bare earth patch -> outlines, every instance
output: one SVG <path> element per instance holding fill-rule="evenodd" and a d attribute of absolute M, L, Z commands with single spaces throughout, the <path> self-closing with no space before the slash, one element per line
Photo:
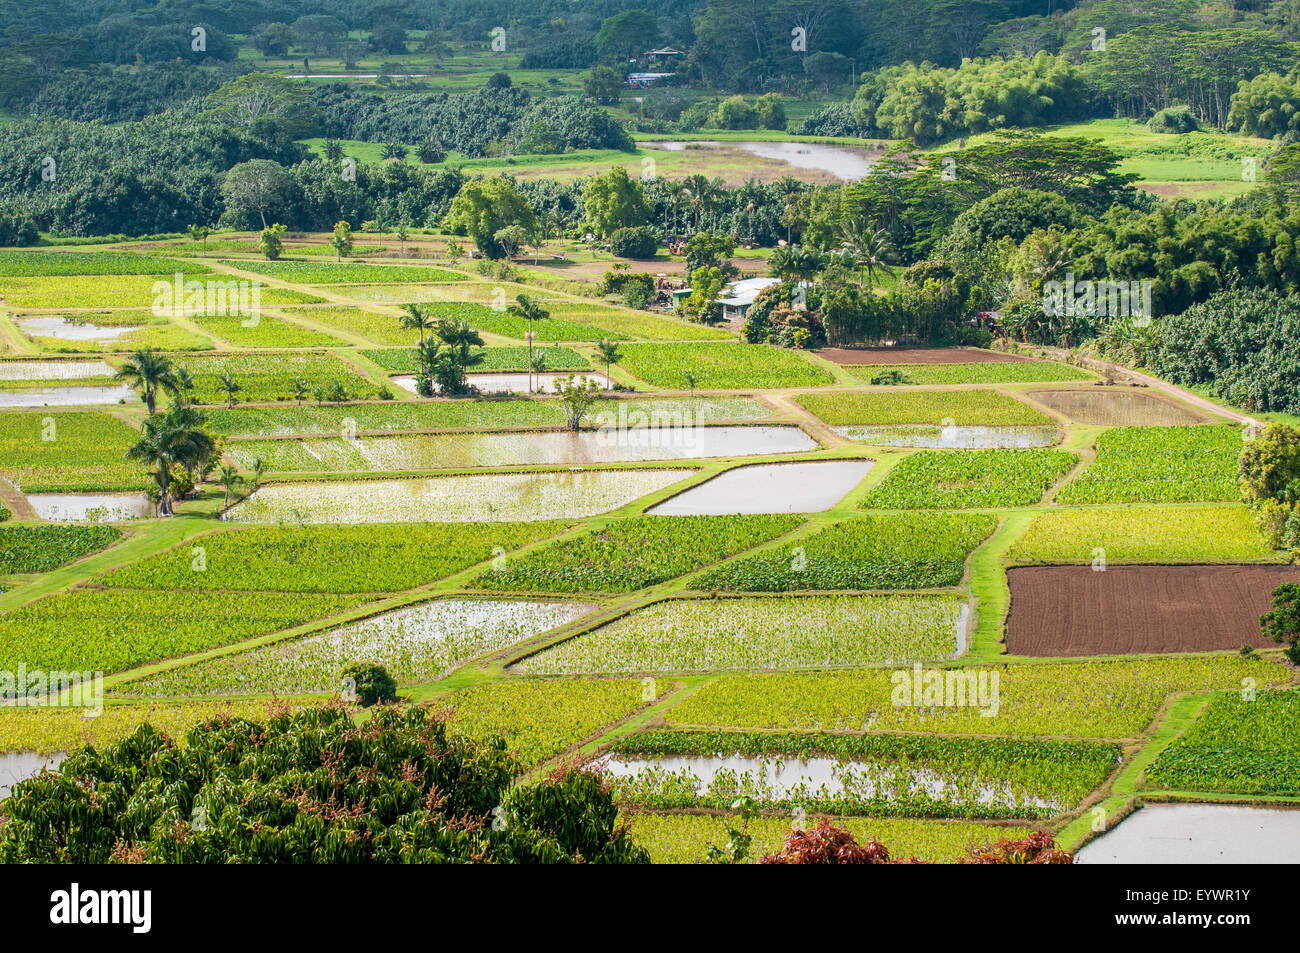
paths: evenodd
<path fill-rule="evenodd" d="M 1011 604 L 1006 640 L 1008 653 L 1041 657 L 1232 650 L 1248 645 L 1260 648 L 1276 646 L 1260 633 L 1259 616 L 1270 608 L 1270 592 L 1283 582 L 1300 582 L 1300 569 L 1287 566 L 1125 566 L 1096 571 L 1089 566 L 1008 569 Z"/>

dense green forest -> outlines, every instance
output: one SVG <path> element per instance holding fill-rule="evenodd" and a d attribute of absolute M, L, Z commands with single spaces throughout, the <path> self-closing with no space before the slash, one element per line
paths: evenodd
<path fill-rule="evenodd" d="M 858 343 L 889 339 L 989 343 L 981 313 L 998 314 L 997 333 L 1028 343 L 1088 346 L 1135 363 L 1152 362 L 1173 378 L 1215 386 L 1251 407 L 1297 409 L 1292 387 L 1261 381 L 1248 358 L 1230 360 L 1206 342 L 1251 320 L 1272 340 L 1290 330 L 1299 283 L 1300 0 L 1246 0 L 1218 5 L 1189 1 L 849 0 L 826 2 L 711 0 L 701 7 L 672 0 L 400 2 L 57 3 L 47 8 L 7 5 L 0 14 L 0 102 L 9 122 L 0 145 L 0 244 L 34 244 L 46 236 L 173 235 L 192 228 L 331 230 L 336 224 L 467 233 L 489 259 L 555 237 L 594 234 L 618 251 L 653 250 L 666 235 L 688 240 L 688 269 L 720 283 L 736 245 L 772 247 L 770 273 L 815 285 L 813 319 L 797 329 L 778 292 L 757 311 L 750 341 Z M 745 129 L 884 140 L 866 176 L 828 186 L 795 179 L 728 184 L 706 175 L 630 177 L 620 169 L 556 178 L 477 172 L 465 162 L 590 151 L 638 158 L 637 135 L 703 131 Z M 1124 153 L 1108 140 L 1037 130 L 1108 117 L 1147 121 L 1151 134 L 1179 141 L 1190 161 L 1254 163 L 1225 133 L 1274 141 L 1258 168 L 1259 187 L 1219 199 L 1166 199 L 1136 188 Z M 1185 316 L 1154 329 L 1043 310 L 1043 287 L 1065 278 L 1146 283 L 1157 315 Z M 378 81 L 360 83 L 313 71 L 313 61 L 347 72 L 374 68 Z M 628 72 L 649 67 L 665 75 L 640 94 L 627 90 Z M 350 160 L 344 142 L 382 144 L 383 162 Z M 875 294 L 860 279 L 878 269 L 897 278 L 888 294 Z M 651 45 L 678 51 L 647 60 Z"/>

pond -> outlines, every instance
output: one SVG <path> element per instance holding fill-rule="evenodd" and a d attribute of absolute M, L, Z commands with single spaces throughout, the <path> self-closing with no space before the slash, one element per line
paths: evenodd
<path fill-rule="evenodd" d="M 56 522 L 119 522 L 152 517 L 156 514 L 154 506 L 144 494 L 29 494 L 25 497 L 41 519 Z"/>
<path fill-rule="evenodd" d="M 1054 428 L 1009 426 L 1003 427 L 973 426 L 892 425 L 873 425 L 869 426 L 835 426 L 832 430 L 848 439 L 878 446 L 895 446 L 934 449 L 1017 449 L 1052 446 L 1059 440 L 1059 434 Z"/>
<path fill-rule="evenodd" d="M 469 374 L 466 380 L 483 394 L 504 393 L 529 394 L 529 375 L 525 373 L 511 373 L 489 374 Z M 556 393 L 555 381 L 568 379 L 570 374 L 547 372 L 532 374 L 532 392 Z M 581 373 L 572 375 L 576 383 L 581 385 L 587 380 L 594 380 L 603 390 L 612 387 L 609 378 L 600 373 Z M 414 375 L 399 375 L 391 378 L 393 383 L 412 393 L 416 393 L 416 379 Z"/>
<path fill-rule="evenodd" d="M 683 151 L 689 149 L 734 149 L 760 157 L 784 162 L 797 168 L 827 172 L 844 181 L 855 181 L 866 176 L 877 161 L 863 153 L 843 147 L 818 143 L 790 141 L 728 141 L 699 140 L 690 142 L 672 141 L 655 141 L 643 143 L 644 147 L 674 151 Z"/>
<path fill-rule="evenodd" d="M 753 465 L 732 469 L 704 483 L 686 490 L 649 510 L 653 515 L 717 515 L 821 512 L 835 505 L 862 481 L 873 465 L 873 461 L 855 460 Z"/>
<path fill-rule="evenodd" d="M 1111 830 L 1088 844 L 1078 852 L 1076 859 L 1079 864 L 1300 864 L 1300 811 L 1233 805 L 1192 804 L 1149 804 L 1136 811 Z"/>
<path fill-rule="evenodd" d="M 50 755 L 41 755 L 31 751 L 0 752 L 0 800 L 10 796 L 12 786 L 19 782 L 38 775 L 44 768 L 55 769 L 68 756 L 63 751 Z"/>
<path fill-rule="evenodd" d="M 47 316 L 19 319 L 16 323 L 25 334 L 36 337 L 47 337 L 69 341 L 112 341 L 142 329 L 142 325 L 117 325 L 103 326 L 88 322 L 77 322 L 58 316 Z"/>
<path fill-rule="evenodd" d="M 59 406 L 83 406 L 116 404 L 134 399 L 135 395 L 129 385 L 113 386 L 61 386 L 0 390 L 0 408 L 13 408 Z"/>
<path fill-rule="evenodd" d="M 236 522 L 291 523 L 313 524 L 332 523 L 527 521 L 588 517 L 616 509 L 692 475 L 696 471 L 680 469 L 581 471 L 451 476 L 420 479 L 267 484 L 258 489 L 249 500 L 234 507 L 223 518 Z"/>
<path fill-rule="evenodd" d="M 799 428 L 788 426 L 722 426 L 706 427 L 603 429 L 597 431 L 477 434 L 445 434 L 241 442 L 232 444 L 227 452 L 246 467 L 260 457 L 270 470 L 310 472 L 421 470 L 531 465 L 568 465 L 776 454 L 816 450 L 818 445 Z"/>

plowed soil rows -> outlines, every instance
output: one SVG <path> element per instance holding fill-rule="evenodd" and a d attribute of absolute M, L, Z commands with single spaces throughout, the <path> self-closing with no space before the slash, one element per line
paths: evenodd
<path fill-rule="evenodd" d="M 1259 616 L 1270 608 L 1271 591 L 1285 581 L 1300 582 L 1300 569 L 1289 566 L 1119 566 L 1097 571 L 1088 566 L 1021 568 L 1007 570 L 1012 602 L 1006 640 L 1008 653 L 1031 656 L 1072 656 L 1203 651 L 1234 649 L 1247 644 L 1260 648 L 1275 645 L 1260 633 Z"/>

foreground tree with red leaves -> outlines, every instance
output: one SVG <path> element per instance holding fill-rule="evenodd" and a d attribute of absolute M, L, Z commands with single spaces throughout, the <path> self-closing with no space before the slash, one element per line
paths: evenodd
<path fill-rule="evenodd" d="M 993 844 L 973 848 L 967 856 L 956 860 L 959 864 L 1074 864 L 1074 857 L 1071 852 L 1058 848 L 1051 834 L 1045 831 L 1036 831 L 1023 838 L 1005 838 Z"/>
<path fill-rule="evenodd" d="M 890 860 L 887 848 L 878 841 L 873 840 L 863 844 L 858 844 L 852 833 L 836 826 L 828 819 L 824 818 L 809 830 L 794 830 L 789 833 L 781 850 L 777 853 L 764 855 L 759 862 L 763 864 L 888 864 Z"/>
<path fill-rule="evenodd" d="M 835 825 L 830 819 L 824 818 L 809 830 L 795 830 L 788 833 L 781 851 L 760 858 L 760 864 L 878 864 L 923 863 L 915 858 L 904 860 L 891 859 L 887 847 L 875 839 L 859 845 L 852 833 Z M 1057 847 L 1051 834 L 1044 831 L 1036 831 L 1021 839 L 1005 838 L 993 844 L 972 848 L 968 854 L 953 861 L 959 864 L 1073 864 L 1073 854 Z"/>

